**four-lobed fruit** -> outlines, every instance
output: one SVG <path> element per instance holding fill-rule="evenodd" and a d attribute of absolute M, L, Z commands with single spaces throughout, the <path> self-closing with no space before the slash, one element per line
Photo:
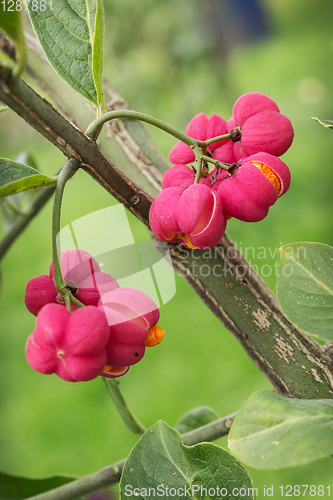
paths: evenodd
<path fill-rule="evenodd" d="M 294 135 L 294 131 L 291 122 L 288 117 L 282 115 L 275 101 L 266 95 L 258 92 L 250 92 L 239 97 L 236 101 L 233 107 L 233 114 L 227 123 L 227 127 L 228 131 L 238 128 L 241 133 L 240 141 L 234 144 L 234 154 L 237 161 L 247 156 L 261 152 L 265 152 L 275 156 L 280 156 L 288 150 L 292 143 Z"/>
<path fill-rule="evenodd" d="M 92 305 L 97 306 L 101 296 L 104 293 L 120 286 L 118 283 L 111 275 L 101 272 L 99 265 L 92 255 L 85 251 L 78 249 L 76 250 L 68 250 L 61 253 L 61 266 L 63 278 L 65 283 L 76 298 L 85 305 Z M 53 281 L 53 261 L 49 270 L 49 275 L 42 275 L 29 280 L 26 287 L 25 298 L 25 304 L 28 310 L 36 316 L 43 306 L 49 303 L 63 303 L 62 295 L 57 290 Z M 72 306 L 72 310 L 76 308 L 76 306 Z"/>
<path fill-rule="evenodd" d="M 151 207 L 149 215 L 150 225 L 155 235 L 162 240 L 171 242 L 180 241 L 187 247 L 204 248 L 208 246 L 215 246 L 221 238 L 225 231 L 226 223 L 220 198 L 217 193 L 205 185 L 200 183 L 191 185 L 186 189 L 178 187 L 170 187 L 163 190 L 156 198 Z"/>
<path fill-rule="evenodd" d="M 217 114 L 213 114 L 209 117 L 203 113 L 198 113 L 189 123 L 185 131 L 186 135 L 197 140 L 203 141 L 226 134 L 228 133 L 227 126 L 227 122 Z M 180 141 L 171 149 L 169 156 L 170 162 L 174 164 L 187 164 L 193 162 L 195 159 L 195 155 L 191 147 Z M 226 143 L 229 141 L 226 139 L 210 144 L 207 149 L 212 156 L 215 157 L 215 152 Z"/>
<path fill-rule="evenodd" d="M 256 222 L 261 220 L 267 216 L 269 208 L 288 190 L 290 183 L 290 172 L 287 166 L 281 159 L 267 153 L 257 153 L 242 160 L 239 167 L 236 172 L 225 180 L 220 186 L 218 190 L 224 209 L 226 215 L 247 222 Z"/>
<path fill-rule="evenodd" d="M 37 315 L 36 328 L 29 337 L 26 347 L 26 357 L 29 364 L 36 371 L 46 374 L 56 373 L 60 378 L 69 381 L 88 381 L 100 375 L 110 378 L 120 377 L 126 373 L 131 365 L 135 364 L 141 360 L 147 347 L 155 346 L 161 342 L 164 332 L 157 324 L 159 312 L 155 302 L 146 294 L 133 288 L 120 287 L 116 280 L 111 276 L 101 272 L 96 260 L 84 250 L 65 251 L 61 255 L 62 272 L 73 294 L 86 303 L 86 307 L 78 308 L 72 305 L 72 313 L 67 310 L 53 283 L 53 267 L 51 263 L 50 276 L 44 275 L 33 279 L 28 282 L 25 298 L 26 305 L 33 314 Z"/>
<path fill-rule="evenodd" d="M 122 287 L 109 292 L 102 296 L 98 307 L 106 316 L 110 329 L 110 336 L 106 348 L 108 358 L 106 365 L 116 367 L 130 366 L 136 364 L 143 358 L 149 333 L 156 326 L 159 319 L 159 311 L 154 301 L 146 294 L 138 290 L 128 287 Z"/>
<path fill-rule="evenodd" d="M 100 375 L 107 361 L 106 345 L 109 339 L 109 326 L 105 316 L 97 307 L 89 306 L 77 309 L 70 313 L 63 305 L 51 303 L 44 306 L 37 315 L 36 328 L 30 335 L 26 344 L 26 358 L 29 364 L 35 371 L 45 374 L 56 374 L 64 380 L 73 382 L 90 380 Z"/>

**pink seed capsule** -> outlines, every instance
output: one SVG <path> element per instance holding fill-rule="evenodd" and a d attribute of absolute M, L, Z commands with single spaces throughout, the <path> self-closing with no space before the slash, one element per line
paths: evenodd
<path fill-rule="evenodd" d="M 120 287 L 118 283 L 111 275 L 101 272 L 98 263 L 88 252 L 79 249 L 65 251 L 61 253 L 61 265 L 63 277 L 66 285 L 77 299 L 85 305 L 92 305 L 97 306 L 99 299 L 102 294 L 115 288 Z M 59 303 L 64 304 L 63 298 L 56 289 L 53 280 L 53 263 L 50 264 L 49 275 L 41 275 L 28 281 L 25 294 L 25 302 L 27 309 L 36 316 L 43 306 L 49 303 Z M 72 310 L 76 310 L 76 306 L 72 306 Z"/>
<path fill-rule="evenodd" d="M 26 344 L 26 358 L 28 363 L 35 371 L 45 374 L 50 374 L 54 373 L 64 380 L 73 382 L 90 380 L 100 375 L 107 361 L 106 346 L 110 336 L 109 327 L 105 315 L 97 307 L 89 306 L 77 309 L 71 313 L 63 306 L 51 303 L 44 306 L 37 314 L 36 327 L 29 337 Z"/>
<path fill-rule="evenodd" d="M 185 131 L 186 135 L 197 140 L 203 141 L 227 134 L 227 128 L 226 121 L 217 114 L 213 114 L 209 117 L 203 113 L 199 113 L 190 121 Z M 191 147 L 180 141 L 170 150 L 169 159 L 172 164 L 188 164 L 195 161 L 195 155 Z M 210 144 L 207 149 L 211 152 L 224 144 L 227 140 L 223 140 Z"/>
<path fill-rule="evenodd" d="M 103 295 L 100 301 L 99 307 L 106 315 L 110 330 L 110 337 L 106 347 L 107 355 L 107 366 L 112 368 L 130 366 L 139 362 L 144 356 L 146 346 L 157 345 L 162 338 L 157 325 L 159 318 L 159 311 L 157 306 L 153 300 L 146 294 L 138 290 L 127 287 L 122 287 L 114 290 Z M 157 329 L 157 337 L 155 342 L 151 337 Z M 148 344 L 146 341 L 150 334 Z"/>
<path fill-rule="evenodd" d="M 258 92 L 250 92 L 245 94 L 244 94 L 237 99 L 233 107 L 233 113 L 234 121 L 229 121 L 228 124 L 231 128 L 235 128 L 236 125 L 242 127 L 247 119 L 256 114 L 266 111 L 271 111 L 280 112 L 280 111 L 275 101 L 268 96 L 262 93 Z"/>
<path fill-rule="evenodd" d="M 261 220 L 268 215 L 269 207 L 273 205 L 279 197 L 287 191 L 290 185 L 290 173 L 286 164 L 278 158 L 267 153 L 257 153 L 242 160 L 241 165 L 238 170 L 221 184 L 218 190 L 224 209 L 226 215 L 248 222 L 255 222 Z"/>
<path fill-rule="evenodd" d="M 204 185 L 194 184 L 184 191 L 177 208 L 177 218 L 180 230 L 188 235 L 189 239 L 196 248 L 205 248 L 215 246 L 220 240 L 225 232 L 226 222 L 224 217 L 222 204 L 220 198 L 216 192 Z"/>
<path fill-rule="evenodd" d="M 276 111 L 264 111 L 250 117 L 242 126 L 242 133 L 241 144 L 246 154 L 249 155 L 261 152 L 265 152 L 277 156 L 281 156 L 288 150 L 292 143 L 294 135 L 293 128 L 289 118 Z"/>
<path fill-rule="evenodd" d="M 162 190 L 168 187 L 179 187 L 183 189 L 188 187 L 193 184 L 195 180 L 196 172 L 186 165 L 178 164 L 171 167 L 165 172 L 163 179 L 162 186 Z M 208 173 L 200 178 L 199 183 L 209 186 L 211 182 Z"/>
<path fill-rule="evenodd" d="M 220 198 L 215 191 L 202 184 L 193 184 L 183 191 L 181 188 L 171 187 L 167 188 L 160 193 L 154 201 L 151 207 L 149 217 L 152 230 L 156 236 L 164 241 L 180 241 L 186 246 L 192 248 L 206 248 L 214 246 L 221 238 L 225 231 L 226 223 Z"/>
<path fill-rule="evenodd" d="M 233 109 L 233 115 L 227 123 L 228 130 L 238 127 L 241 131 L 241 137 L 240 141 L 234 144 L 234 153 L 237 161 L 247 156 L 261 152 L 266 152 L 276 156 L 280 156 L 288 150 L 292 143 L 294 135 L 294 131 L 290 119 L 281 114 L 277 104 L 269 97 L 264 94 L 256 92 L 250 92 L 239 97 L 235 103 Z"/>

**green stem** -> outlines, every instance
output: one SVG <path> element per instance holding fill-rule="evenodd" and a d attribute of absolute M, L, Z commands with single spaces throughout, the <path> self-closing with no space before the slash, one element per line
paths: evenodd
<path fill-rule="evenodd" d="M 91 493 L 101 488 L 117 483 L 120 479 L 123 467 L 126 460 L 123 459 L 112 465 L 108 466 L 101 470 L 56 488 L 29 498 L 28 500 L 73 500 L 85 494 Z M 209 442 L 228 434 L 231 425 L 237 413 L 234 413 L 182 435 L 182 439 L 183 443 L 189 446 L 203 442 Z"/>
<path fill-rule="evenodd" d="M 182 434 L 182 441 L 184 445 L 191 446 L 201 442 L 213 441 L 228 434 L 233 421 L 237 414 L 237 411 L 231 414 L 198 428 L 186 433 Z"/>
<path fill-rule="evenodd" d="M 191 147 L 198 146 L 205 149 L 212 143 L 232 138 L 230 133 L 229 133 L 212 138 L 205 141 L 196 140 L 179 131 L 173 127 L 160 120 L 140 112 L 138 112 L 131 110 L 115 110 L 103 114 L 96 118 L 88 127 L 85 133 L 86 136 L 94 140 L 97 139 L 102 129 L 103 124 L 113 119 L 120 118 L 128 118 L 143 121 L 163 130 L 186 144 Z"/>
<path fill-rule="evenodd" d="M 119 381 L 115 379 L 103 378 L 109 393 L 110 394 L 117 409 L 124 422 L 131 432 L 138 434 L 143 434 L 147 430 L 136 417 L 132 411 L 127 404 L 122 394 Z"/>
<path fill-rule="evenodd" d="M 78 307 L 82 307 L 84 305 L 74 297 L 66 287 L 63 278 L 61 268 L 61 263 L 59 257 L 57 242 L 57 238 L 60 232 L 60 219 L 62 199 L 65 185 L 68 180 L 77 170 L 79 166 L 79 160 L 72 158 L 66 162 L 59 174 L 55 190 L 54 197 L 52 217 L 52 244 L 53 266 L 53 278 L 55 286 L 64 298 L 66 306 L 70 311 L 69 300 Z"/>
<path fill-rule="evenodd" d="M 235 164 L 228 164 L 215 159 L 205 155 L 201 155 L 201 159 L 206 162 L 214 164 L 215 166 L 219 168 L 223 168 L 225 170 L 229 170 Z"/>
<path fill-rule="evenodd" d="M 86 494 L 92 493 L 104 487 L 117 483 L 120 479 L 123 467 L 125 463 L 125 459 L 104 468 L 96 472 L 78 479 L 56 488 L 34 496 L 28 498 L 25 500 L 74 500 Z"/>
<path fill-rule="evenodd" d="M 229 133 L 222 135 L 209 139 L 205 141 L 206 147 L 213 143 L 223 140 L 229 139 L 231 138 L 231 134 Z"/>
<path fill-rule="evenodd" d="M 101 126 L 105 123 L 113 119 L 120 118 L 128 118 L 143 121 L 163 130 L 191 147 L 197 145 L 201 147 L 206 147 L 206 141 L 198 141 L 190 137 L 167 124 L 155 118 L 140 112 L 129 110 L 114 110 L 106 113 L 96 118 L 88 127 L 85 133 L 85 135 L 92 139 L 96 140 L 101 130 Z"/>
<path fill-rule="evenodd" d="M 197 168 L 196 174 L 195 178 L 194 183 L 195 184 L 199 183 L 200 178 L 202 169 L 202 164 L 203 162 L 202 157 L 200 157 L 197 162 L 198 163 Z"/>

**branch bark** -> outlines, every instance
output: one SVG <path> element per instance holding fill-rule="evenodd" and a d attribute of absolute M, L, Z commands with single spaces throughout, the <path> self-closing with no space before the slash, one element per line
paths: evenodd
<path fill-rule="evenodd" d="M 101 488 L 117 483 L 120 479 L 126 459 L 123 459 L 96 472 L 80 478 L 64 485 L 29 498 L 28 500 L 72 500 L 86 494 L 91 493 Z M 191 446 L 203 442 L 210 442 L 228 434 L 233 421 L 237 413 L 234 413 L 186 433 L 182 434 L 182 441 L 184 445 Z"/>
<path fill-rule="evenodd" d="M 332 360 L 316 342 L 293 326 L 282 313 L 275 297 L 247 261 L 243 258 L 229 238 L 226 235 L 215 249 L 190 252 L 177 245 L 170 245 L 174 267 L 180 271 L 206 304 L 229 330 L 233 333 L 250 357 L 269 379 L 277 392 L 286 396 L 301 398 L 332 398 L 333 392 Z M 8 83 L 8 72 L 4 69 L 0 69 L 0 98 L 69 158 L 74 157 L 80 161 L 82 167 L 119 201 L 149 227 L 148 215 L 152 197 L 136 186 L 103 154 L 99 147 L 59 113 L 44 99 L 20 79 Z M 209 267 L 209 272 L 199 276 L 195 271 L 195 266 L 199 269 L 203 266 Z M 153 167 L 163 170 L 165 164 L 161 163 Z M 221 276 L 216 277 L 216 269 Z M 132 163 L 131 169 L 137 167 Z"/>
<path fill-rule="evenodd" d="M 106 124 L 98 142 L 101 148 L 109 159 L 119 167 L 123 173 L 154 198 L 160 190 L 164 171 L 170 166 L 151 139 L 144 126 L 139 121 L 118 119 Z M 36 84 L 40 88 L 49 95 L 59 111 L 70 121 L 78 125 L 83 131 L 88 125 L 96 116 L 95 107 L 70 89 L 66 83 L 55 73 L 47 61 L 41 47 L 35 37 L 26 32 L 27 44 L 29 48 L 27 72 Z M 129 110 L 129 106 L 112 85 L 104 80 L 104 85 L 106 105 L 106 111 L 121 109 Z M 8 41 L 6 51 L 8 55 L 13 54 L 8 48 Z"/>
<path fill-rule="evenodd" d="M 106 158 L 95 142 L 91 140 L 65 118 L 47 101 L 38 94 L 20 78 L 13 81 L 9 81 L 10 70 L 0 66 L 0 99 L 52 143 L 69 158 L 75 158 L 80 162 L 80 166 L 94 178 L 121 203 L 125 205 L 137 218 L 147 225 L 149 210 L 152 199 L 149 195 L 137 187 Z"/>

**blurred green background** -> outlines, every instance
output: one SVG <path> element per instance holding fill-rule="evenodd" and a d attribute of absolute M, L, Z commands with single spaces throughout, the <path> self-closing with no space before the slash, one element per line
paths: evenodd
<path fill-rule="evenodd" d="M 105 75 L 134 109 L 151 114 L 182 130 L 196 112 L 217 113 L 228 119 L 235 99 L 244 92 L 259 91 L 271 96 L 295 126 L 294 146 L 282 157 L 292 171 L 292 184 L 288 193 L 271 209 L 268 217 L 260 223 L 248 224 L 232 219 L 228 224 L 227 232 L 243 250 L 252 247 L 248 255 L 273 291 L 277 280 L 269 268 L 275 261 L 274 254 L 281 244 L 297 241 L 316 241 L 333 245 L 332 188 L 333 133 L 311 119 L 312 115 L 333 120 L 333 4 L 331 0 L 267 0 L 260 3 L 264 17 L 262 24 L 251 28 L 226 0 L 171 0 L 164 2 L 153 0 L 105 0 L 106 20 Z M 32 371 L 25 361 L 24 350 L 25 341 L 34 327 L 34 318 L 24 307 L 25 284 L 30 278 L 47 272 L 51 259 L 51 206 L 50 202 L 16 242 L 1 264 L 2 286 L 0 305 L 0 364 L 0 469 L 10 473 L 36 477 L 58 473 L 80 475 L 87 474 L 125 457 L 138 439 L 125 428 L 100 378 L 87 383 L 69 384 L 54 376 L 43 376 Z M 161 418 L 173 426 L 184 412 L 201 405 L 211 406 L 223 416 L 235 411 L 253 391 L 271 386 L 264 376 L 248 358 L 239 344 L 202 303 L 182 278 L 177 277 L 177 292 L 173 300 L 161 308 L 160 326 L 167 331 L 160 347 L 148 351 L 143 361 L 134 367 L 119 381 L 131 407 L 147 427 Z M 30 152 L 43 172 L 53 174 L 62 164 L 64 157 L 10 110 L 0 114 L 0 156 L 14 159 L 23 149 Z M 276 472 L 262 472 L 248 469 L 259 492 L 258 498 L 263 498 L 263 487 L 274 485 L 274 498 L 280 498 L 279 485 L 311 484 L 328 486 L 332 480 L 332 459 L 328 458 L 309 465 Z M 114 203 L 107 193 L 83 172 L 79 172 L 66 188 L 62 224 Z M 175 141 L 161 131 L 148 129 L 166 157 Z M 133 218 L 129 218 L 137 240 L 149 239 L 148 232 Z M 217 442 L 226 448 L 226 437 Z"/>

